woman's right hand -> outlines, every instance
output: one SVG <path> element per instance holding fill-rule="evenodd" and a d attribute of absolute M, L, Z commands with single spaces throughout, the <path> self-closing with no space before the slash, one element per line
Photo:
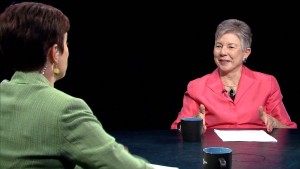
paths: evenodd
<path fill-rule="evenodd" d="M 195 116 L 203 119 L 203 122 L 202 133 L 206 133 L 205 132 L 207 128 L 205 124 L 205 112 L 206 114 L 205 110 L 205 106 L 202 104 L 200 104 L 200 109 L 197 115 Z"/>

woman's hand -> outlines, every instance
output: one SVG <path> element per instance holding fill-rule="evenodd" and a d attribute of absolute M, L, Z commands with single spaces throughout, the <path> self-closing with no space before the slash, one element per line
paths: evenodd
<path fill-rule="evenodd" d="M 259 115 L 261 119 L 264 123 L 266 126 L 266 128 L 268 132 L 273 132 L 271 131 L 275 128 L 289 128 L 289 127 L 283 124 L 275 118 L 263 111 L 263 107 L 261 105 L 258 110 L 259 111 Z"/>
<path fill-rule="evenodd" d="M 203 132 L 204 134 L 207 128 L 205 124 L 205 107 L 202 103 L 200 106 L 200 109 L 197 115 L 196 116 L 196 117 L 204 119 L 203 120 L 202 134 Z"/>

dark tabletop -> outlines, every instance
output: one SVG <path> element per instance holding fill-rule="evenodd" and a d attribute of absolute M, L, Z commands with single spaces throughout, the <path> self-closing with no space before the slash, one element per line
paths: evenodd
<path fill-rule="evenodd" d="M 151 163 L 168 166 L 178 167 L 181 169 L 202 169 L 202 149 L 205 147 L 217 146 L 218 147 L 227 147 L 233 149 L 232 160 L 232 169 L 300 169 L 300 129 L 275 129 L 270 135 L 277 139 L 277 142 L 223 142 L 215 133 L 213 129 L 209 129 L 203 134 L 201 142 L 183 142 L 182 137 L 180 132 L 176 130 L 157 130 L 135 131 L 118 131 L 110 132 L 110 134 L 114 136 L 119 143 L 121 143 L 127 147 L 131 153 L 138 155 L 146 159 Z"/>

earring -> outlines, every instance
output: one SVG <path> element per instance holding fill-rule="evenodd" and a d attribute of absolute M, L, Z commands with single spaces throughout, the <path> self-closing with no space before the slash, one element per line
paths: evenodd
<path fill-rule="evenodd" d="M 56 75 L 60 73 L 60 72 L 59 68 L 55 67 L 53 70 L 53 73 Z"/>
<path fill-rule="evenodd" d="M 60 71 L 58 68 L 54 68 L 53 71 L 53 73 L 57 75 L 58 73 L 59 75 Z"/>
<path fill-rule="evenodd" d="M 247 58 L 244 58 L 243 60 L 243 64 L 245 64 L 247 62 Z"/>

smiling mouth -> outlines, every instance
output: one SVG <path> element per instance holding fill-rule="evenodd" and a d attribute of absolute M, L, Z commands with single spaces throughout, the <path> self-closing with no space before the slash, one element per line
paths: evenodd
<path fill-rule="evenodd" d="M 219 60 L 220 63 L 229 63 L 231 61 L 229 60 Z"/>

